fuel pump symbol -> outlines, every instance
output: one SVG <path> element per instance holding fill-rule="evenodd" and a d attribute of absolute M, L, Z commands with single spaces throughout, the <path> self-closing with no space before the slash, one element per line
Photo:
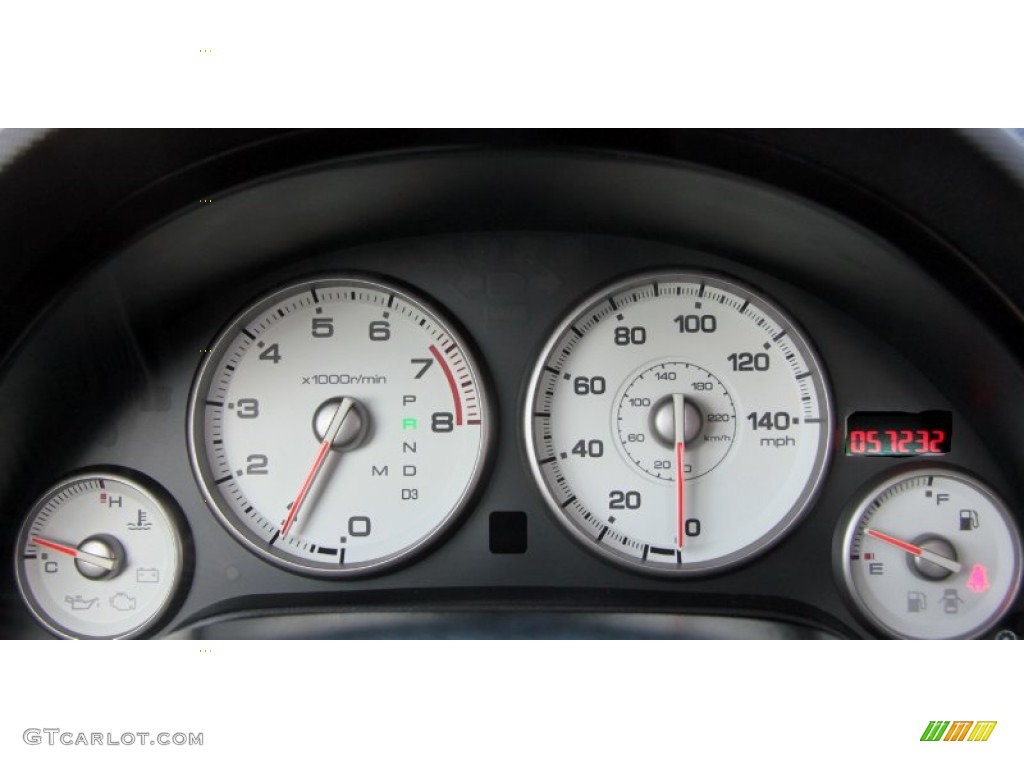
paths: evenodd
<path fill-rule="evenodd" d="M 979 524 L 978 514 L 976 510 L 970 509 L 963 509 L 959 511 L 959 530 L 964 531 L 969 531 L 978 528 Z"/>
<path fill-rule="evenodd" d="M 913 613 L 920 612 L 927 609 L 927 599 L 925 593 L 918 591 L 911 591 L 907 593 L 907 611 Z"/>

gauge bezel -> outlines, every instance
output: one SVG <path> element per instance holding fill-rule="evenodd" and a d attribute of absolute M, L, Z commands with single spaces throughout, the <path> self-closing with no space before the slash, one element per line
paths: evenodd
<path fill-rule="evenodd" d="M 486 370 L 479 362 L 479 352 L 459 323 L 437 303 L 421 295 L 394 278 L 356 272 L 343 272 L 312 275 L 288 282 L 258 296 L 233 313 L 209 346 L 194 377 L 189 399 L 187 422 L 187 441 L 191 467 L 205 503 L 223 528 L 249 551 L 272 565 L 301 575 L 332 580 L 360 578 L 379 574 L 402 567 L 428 554 L 452 533 L 481 489 L 493 455 L 494 432 L 491 422 L 495 417 Z M 470 480 L 452 508 L 431 530 L 410 545 L 387 556 L 343 567 L 322 567 L 312 562 L 292 559 L 269 548 L 230 512 L 221 509 L 219 489 L 206 478 L 208 459 L 204 436 L 204 416 L 199 406 L 201 394 L 207 391 L 222 355 L 221 350 L 250 322 L 271 306 L 291 296 L 325 285 L 342 285 L 393 294 L 433 319 L 459 345 L 477 384 L 481 415 L 481 437 Z"/>
<path fill-rule="evenodd" d="M 841 515 L 834 539 L 833 570 L 840 584 L 843 596 L 855 610 L 855 614 L 864 625 L 886 637 L 916 640 L 923 638 L 901 632 L 880 619 L 864 600 L 855 586 L 848 553 L 852 545 L 857 526 L 870 505 L 883 493 L 897 484 L 923 476 L 944 476 L 968 485 L 989 500 L 1013 533 L 1012 546 L 1017 563 L 1015 578 L 1012 586 L 991 619 L 972 632 L 960 634 L 941 639 L 971 639 L 983 636 L 995 627 L 1014 604 L 1021 587 L 1024 550 L 1021 540 L 1021 530 L 1009 507 L 991 487 L 975 475 L 957 466 L 939 462 L 917 462 L 911 467 L 893 467 L 877 475 L 859 488 Z"/>
<path fill-rule="evenodd" d="M 48 631 L 61 639 L 109 640 L 145 637 L 166 624 L 173 611 L 180 607 L 191 579 L 194 559 L 191 535 L 187 520 L 173 496 L 151 478 L 137 471 L 124 468 L 97 467 L 81 469 L 50 486 L 38 496 L 22 523 L 15 541 L 15 576 L 18 589 L 24 603 L 36 620 Z M 90 480 L 112 481 L 128 485 L 145 497 L 168 518 L 174 538 L 174 552 L 175 568 L 174 583 L 161 607 L 147 620 L 128 632 L 110 635 L 90 635 L 73 632 L 48 614 L 39 604 L 26 581 L 22 552 L 33 522 L 40 511 L 60 492 L 70 486 Z"/>
<path fill-rule="evenodd" d="M 832 459 L 834 439 L 834 411 L 828 371 L 820 355 L 801 326 L 773 296 L 727 273 L 695 266 L 650 269 L 620 277 L 591 290 L 568 310 L 547 337 L 530 374 L 521 413 L 522 437 L 530 472 L 549 512 L 574 541 L 602 561 L 645 576 L 673 579 L 688 579 L 709 576 L 733 569 L 763 555 L 785 538 L 807 513 L 817 499 L 824 485 Z M 755 301 L 760 310 L 784 327 L 807 361 L 817 372 L 823 438 L 820 443 L 811 474 L 800 496 L 786 514 L 764 535 L 730 554 L 697 563 L 669 564 L 644 563 L 603 546 L 561 509 L 541 471 L 534 436 L 533 413 L 542 375 L 554 349 L 580 317 L 586 316 L 613 296 L 634 287 L 660 282 L 701 280 Z"/>

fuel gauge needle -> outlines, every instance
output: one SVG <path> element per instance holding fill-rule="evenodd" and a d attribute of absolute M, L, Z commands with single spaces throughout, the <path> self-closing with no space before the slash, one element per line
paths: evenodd
<path fill-rule="evenodd" d="M 962 567 L 960 563 L 905 541 L 873 529 L 868 529 L 864 532 L 878 540 L 896 547 L 924 560 L 940 566 L 954 573 L 958 573 Z"/>
<path fill-rule="evenodd" d="M 281 530 L 281 537 L 286 536 L 309 492 L 322 469 L 329 451 L 354 404 L 355 401 L 347 397 L 343 398 L 328 427 L 313 464 L 306 477 L 291 507 Z"/>
<path fill-rule="evenodd" d="M 60 543 L 38 537 L 32 537 L 31 541 L 37 545 L 63 554 L 71 556 L 82 561 L 110 571 L 114 570 L 117 564 L 117 560 L 115 559 L 91 553 Z"/>
<path fill-rule="evenodd" d="M 682 551 L 684 544 L 685 518 L 685 484 L 684 463 L 685 441 L 685 426 L 684 422 L 685 414 L 685 397 L 681 394 L 673 394 L 673 406 L 675 437 L 676 478 L 677 543 L 678 549 Z"/>

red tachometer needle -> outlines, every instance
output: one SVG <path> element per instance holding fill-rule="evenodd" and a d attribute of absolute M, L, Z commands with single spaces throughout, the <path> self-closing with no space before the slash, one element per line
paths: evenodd
<path fill-rule="evenodd" d="M 892 536 L 873 529 L 868 529 L 864 531 L 870 536 L 878 540 L 896 547 L 924 560 L 931 562 L 955 573 L 961 571 L 961 565 L 956 561 Z"/>
<path fill-rule="evenodd" d="M 678 549 L 682 551 L 684 544 L 685 522 L 685 474 L 684 470 L 685 430 L 684 418 L 685 414 L 685 400 L 682 394 L 673 394 L 673 403 L 675 434 L 676 480 L 677 538 Z"/>
<path fill-rule="evenodd" d="M 300 509 L 322 468 L 330 449 L 354 403 L 351 398 L 343 398 L 326 432 L 315 459 L 297 495 L 290 508 L 289 513 L 281 529 L 281 537 L 286 536 Z"/>

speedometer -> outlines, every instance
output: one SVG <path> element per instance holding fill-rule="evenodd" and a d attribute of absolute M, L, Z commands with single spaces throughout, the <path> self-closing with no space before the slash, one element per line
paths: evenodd
<path fill-rule="evenodd" d="M 564 320 L 545 347 L 531 379 L 525 413 L 527 447 L 537 484 L 556 517 L 580 542 L 604 558 L 646 573 L 677 575 L 704 573 L 748 560 L 778 541 L 805 513 L 821 483 L 830 452 L 832 429 L 829 389 L 821 363 L 792 320 L 768 298 L 732 279 L 706 273 L 671 271 L 645 274 L 616 284 L 587 299 Z"/>
<path fill-rule="evenodd" d="M 491 416 L 481 374 L 460 334 L 426 303 L 390 283 L 350 276 L 306 281 L 283 288 L 243 311 L 214 343 L 193 387 L 189 437 L 194 467 L 208 504 L 232 534 L 257 554 L 277 565 L 314 575 L 341 576 L 366 573 L 403 562 L 426 549 L 451 526 L 479 483 L 489 442 Z"/>

